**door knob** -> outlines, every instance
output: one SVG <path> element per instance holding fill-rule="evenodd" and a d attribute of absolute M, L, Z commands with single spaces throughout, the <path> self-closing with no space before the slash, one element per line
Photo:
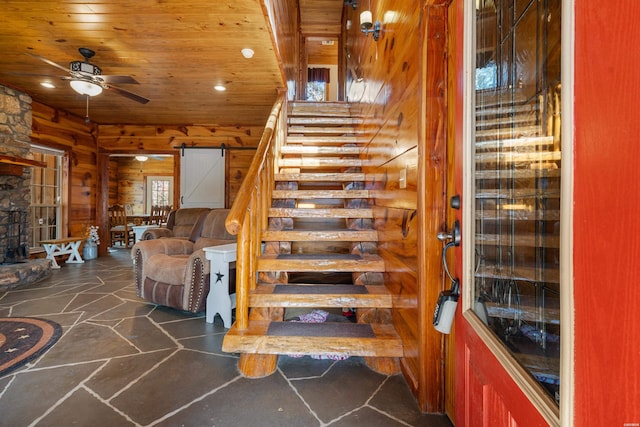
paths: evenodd
<path fill-rule="evenodd" d="M 443 242 L 452 242 L 454 246 L 459 246 L 461 241 L 460 224 L 457 219 L 454 223 L 453 229 L 448 232 L 442 231 L 438 233 L 436 237 Z"/>

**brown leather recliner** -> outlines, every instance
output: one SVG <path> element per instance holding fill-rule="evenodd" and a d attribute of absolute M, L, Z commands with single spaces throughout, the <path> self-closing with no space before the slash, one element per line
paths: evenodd
<path fill-rule="evenodd" d="M 210 262 L 205 258 L 204 247 L 235 243 L 237 237 L 227 233 L 224 225 L 229 209 L 211 209 L 206 216 L 201 217 L 201 223 L 195 226 L 200 231 L 194 240 L 163 238 L 141 241 L 135 244 L 131 251 L 133 261 L 137 293 L 140 297 L 157 304 L 195 313 L 202 311 L 206 308 L 206 298 L 209 292 Z M 235 292 L 235 268 L 233 268 L 229 282 L 231 293 Z"/>
<path fill-rule="evenodd" d="M 208 208 L 180 208 L 170 212 L 167 219 L 167 223 L 165 227 L 147 229 L 142 235 L 141 240 L 148 240 L 157 239 L 163 237 L 169 237 L 195 240 L 200 230 L 194 228 L 201 215 L 205 215 L 212 209 Z"/>

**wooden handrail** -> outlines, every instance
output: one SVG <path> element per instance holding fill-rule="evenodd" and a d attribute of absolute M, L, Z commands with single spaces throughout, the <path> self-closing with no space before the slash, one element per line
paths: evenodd
<path fill-rule="evenodd" d="M 286 93 L 282 93 L 278 97 L 272 109 L 259 143 L 257 150 L 250 167 L 227 217 L 225 224 L 227 231 L 231 234 L 236 235 L 240 232 L 250 200 L 254 192 L 254 188 L 259 185 L 258 178 L 261 171 L 265 163 L 266 157 L 270 150 L 272 143 L 274 130 L 283 105 L 285 101 Z"/>
<path fill-rule="evenodd" d="M 249 291 L 255 287 L 257 257 L 261 252 L 261 231 L 266 228 L 268 210 L 271 205 L 271 198 L 274 182 L 275 161 L 285 134 L 285 121 L 283 111 L 286 104 L 286 92 L 282 91 L 278 97 L 272 109 L 261 138 L 255 155 L 225 222 L 225 227 L 230 234 L 237 235 L 238 245 L 236 261 L 236 327 L 241 330 L 248 329 L 249 301 Z"/>

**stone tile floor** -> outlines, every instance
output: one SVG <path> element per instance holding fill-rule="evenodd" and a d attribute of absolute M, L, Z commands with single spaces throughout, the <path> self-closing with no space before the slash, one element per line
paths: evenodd
<path fill-rule="evenodd" d="M 117 249 L 106 255 L 79 265 L 65 265 L 43 281 L 31 286 L 0 293 L 0 317 L 34 316 L 53 320 L 62 325 L 64 333 L 60 340 L 40 358 L 0 379 L 0 426 L 210 426 L 222 427 L 231 426 L 420 426 L 447 427 L 452 425 L 446 416 L 421 414 L 403 377 L 381 375 L 369 369 L 360 358 L 355 357 L 339 362 L 280 357 L 277 372 L 263 379 L 245 379 L 237 370 L 237 355 L 221 352 L 221 343 L 226 330 L 217 316 L 213 325 L 205 323 L 204 314 L 192 315 L 146 303 L 135 295 L 129 250 Z"/>

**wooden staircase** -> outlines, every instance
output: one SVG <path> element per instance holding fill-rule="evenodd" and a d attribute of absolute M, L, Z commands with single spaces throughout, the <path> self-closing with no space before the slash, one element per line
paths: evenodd
<path fill-rule="evenodd" d="M 362 171 L 365 160 L 360 157 L 361 148 L 366 141 L 357 134 L 355 127 L 359 119 L 351 116 L 349 105 L 344 103 L 318 103 L 298 102 L 292 104 L 288 117 L 287 138 L 274 162 L 274 184 L 271 206 L 268 210 L 268 226 L 260 233 L 263 249 L 256 262 L 256 281 L 248 296 L 249 316 L 248 328 L 240 329 L 236 322 L 224 337 L 223 351 L 241 353 L 246 357 L 253 355 L 288 355 L 363 356 L 378 358 L 396 358 L 404 355 L 401 340 L 389 320 L 392 298 L 383 281 L 384 261 L 377 253 L 378 234 L 373 226 L 373 214 L 368 202 L 367 178 Z M 342 308 L 354 308 L 358 322 L 301 323 L 285 321 L 285 310 L 292 309 L 323 309 L 339 313 Z"/>

